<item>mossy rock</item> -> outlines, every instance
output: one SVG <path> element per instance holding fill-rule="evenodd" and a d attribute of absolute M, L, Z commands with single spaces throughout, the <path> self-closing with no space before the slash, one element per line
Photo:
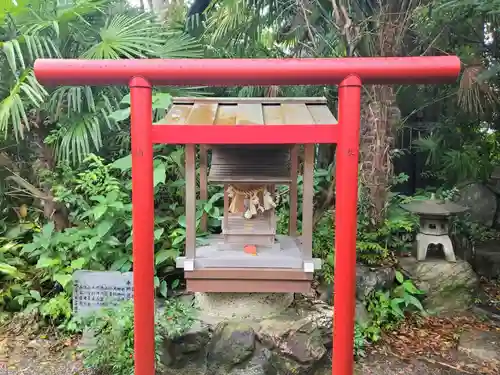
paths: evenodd
<path fill-rule="evenodd" d="M 215 329 L 211 340 L 207 350 L 207 375 L 225 374 L 233 367 L 243 363 L 251 357 L 255 348 L 255 340 L 256 336 L 252 327 L 246 323 L 236 322 L 222 322 L 217 325 Z"/>

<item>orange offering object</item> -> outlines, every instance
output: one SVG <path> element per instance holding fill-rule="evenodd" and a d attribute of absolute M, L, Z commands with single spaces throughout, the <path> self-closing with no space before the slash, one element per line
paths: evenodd
<path fill-rule="evenodd" d="M 251 255 L 257 255 L 257 250 L 255 245 L 245 245 L 244 248 L 244 252 Z"/>

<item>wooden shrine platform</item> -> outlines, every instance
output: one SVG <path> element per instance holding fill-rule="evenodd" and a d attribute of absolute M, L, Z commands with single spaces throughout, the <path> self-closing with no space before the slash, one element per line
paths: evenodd
<path fill-rule="evenodd" d="M 192 291 L 217 292 L 241 292 L 242 285 L 247 285 L 246 289 L 250 292 L 306 292 L 310 289 L 313 273 L 304 271 L 304 259 L 300 237 L 294 237 L 283 235 L 277 235 L 275 247 L 257 247 L 257 255 L 246 254 L 241 245 L 223 243 L 223 235 L 213 235 L 203 241 L 204 243 L 197 246 L 195 254 L 193 271 L 185 271 L 188 290 Z M 178 257 L 176 266 L 183 269 L 185 257 Z M 321 259 L 313 259 L 314 269 L 321 269 Z"/>

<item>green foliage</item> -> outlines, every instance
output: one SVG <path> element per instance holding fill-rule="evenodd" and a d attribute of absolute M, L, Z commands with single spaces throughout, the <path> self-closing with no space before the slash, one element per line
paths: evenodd
<path fill-rule="evenodd" d="M 96 345 L 83 349 L 84 365 L 89 368 L 98 369 L 104 373 L 108 373 L 116 375 L 130 375 L 134 373 L 134 338 L 133 333 L 134 327 L 133 304 L 130 300 L 112 308 L 102 309 L 97 313 L 83 319 L 84 326 L 91 332 L 95 333 Z M 174 339 L 180 336 L 190 328 L 194 321 L 194 309 L 176 299 L 168 299 L 161 314 L 155 314 L 155 340 L 157 369 L 162 370 L 161 356 L 164 340 L 169 339 Z"/>
<path fill-rule="evenodd" d="M 364 209 L 362 197 L 358 203 L 358 220 L 356 245 L 358 261 L 370 265 L 375 265 L 390 262 L 394 255 L 409 252 L 413 242 L 415 233 L 418 228 L 418 218 L 400 208 L 399 204 L 412 199 L 402 196 L 394 195 L 388 204 L 387 211 L 387 217 L 382 226 L 376 229 L 372 229 L 370 219 Z M 313 236 L 313 256 L 323 259 L 323 268 L 320 276 L 328 283 L 333 282 L 334 268 L 334 262 L 335 226 L 332 211 L 326 213 L 317 223 Z"/>
<path fill-rule="evenodd" d="M 469 212 L 459 217 L 458 216 L 453 218 L 451 227 L 453 232 L 458 233 L 465 236 L 473 242 L 473 244 L 490 241 L 496 240 L 500 240 L 500 232 L 496 229 L 494 229 L 481 223 L 475 222 L 471 220 Z"/>
<path fill-rule="evenodd" d="M 365 332 L 362 326 L 356 323 L 355 325 L 354 336 L 354 353 L 355 357 L 364 357 L 366 354 L 365 349 L 367 342 Z"/>
<path fill-rule="evenodd" d="M 0 245 L 0 308 L 11 311 L 34 311 L 58 324 L 66 324 L 70 315 L 71 273 L 81 268 L 127 271 L 132 269 L 131 244 L 131 168 L 129 124 L 130 98 L 122 87 L 42 87 L 33 76 L 33 59 L 43 57 L 124 59 L 128 58 L 239 57 L 307 57 L 379 54 L 377 35 L 384 35 L 379 28 L 386 21 L 385 14 L 402 14 L 406 24 L 411 25 L 412 38 L 391 38 L 398 41 L 412 40 L 412 46 L 391 45 L 387 47 L 408 53 L 457 53 L 471 66 L 488 66 L 493 87 L 498 86 L 497 67 L 498 43 L 484 43 L 484 26 L 496 31 L 498 2 L 442 0 L 414 8 L 415 2 L 372 4 L 351 1 L 345 9 L 356 33 L 351 46 L 340 33 L 332 2 L 309 3 L 307 12 L 291 3 L 257 2 L 251 7 L 239 0 L 233 0 L 211 5 L 198 41 L 172 26 L 170 9 L 167 19 L 131 8 L 125 1 L 79 0 L 64 9 L 56 9 L 54 1 L 18 1 L 0 8 L 0 132 L 9 138 L 0 147 L 16 158 L 14 172 L 53 194 L 57 203 L 67 210 L 68 227 L 58 232 L 50 217 L 41 220 L 30 205 L 30 217 L 11 225 L 15 206 L 12 198 L 4 199 L 6 175 L 0 175 L 1 234 Z M 430 89 L 423 85 L 412 91 L 406 88 L 398 89 L 398 103 L 405 117 L 401 125 L 411 126 L 417 111 L 426 128 L 417 130 L 424 135 L 412 146 L 427 157 L 427 173 L 447 188 L 466 180 L 485 180 L 498 162 L 498 116 L 483 84 L 479 93 L 453 85 Z M 173 270 L 175 258 L 182 254 L 185 238 L 183 149 L 170 145 L 154 147 L 155 233 L 155 284 L 160 295 L 165 296 L 179 284 L 179 279 L 167 286 L 166 274 Z M 361 186 L 359 195 L 357 245 L 358 261 L 372 265 L 390 262 L 393 254 L 408 251 L 418 224 L 413 216 L 401 210 L 397 205 L 411 197 L 394 196 L 387 201 L 383 225 L 373 226 L 366 189 Z M 332 109 L 336 106 L 336 88 L 327 86 L 210 88 L 206 93 L 224 96 L 326 96 Z M 321 275 L 329 282 L 333 276 L 335 219 L 332 211 L 326 211 L 316 224 L 313 241 L 313 255 L 324 260 Z M 373 295 L 373 307 L 381 323 L 402 318 L 394 304 L 402 310 L 414 303 L 407 295 L 413 295 L 406 281 L 402 281 L 400 290 Z M 222 201 L 221 187 L 209 186 L 209 201 L 197 201 L 197 226 L 204 211 L 208 216 L 209 232 L 219 232 Z M 321 210 L 322 199 L 330 187 L 334 168 L 332 151 L 326 159 L 319 157 L 314 176 L 315 204 Z M 477 240 L 494 238 L 494 233 L 466 219 L 457 219 L 454 228 Z M 172 88 L 153 92 L 154 122 L 161 119 L 173 96 L 180 94 Z M 278 232 L 287 232 L 289 203 L 286 187 L 279 187 Z M 471 109 L 457 100 L 457 90 L 478 103 L 471 117 L 463 114 Z M 356 332 L 356 346 L 361 352 L 366 337 L 359 326 Z M 302 206 L 298 204 L 298 229 L 300 233 Z M 401 92 L 414 92 L 410 100 L 403 100 Z M 39 164 L 53 169 L 48 173 L 40 173 Z M 300 203 L 303 177 L 298 178 Z M 198 230 L 198 242 L 207 234 Z M 405 27 L 396 23 L 395 28 L 404 32 Z M 469 85 L 478 87 L 473 75 Z M 91 153 L 100 151 L 100 158 Z"/>
<path fill-rule="evenodd" d="M 52 172 L 44 172 L 43 177 L 51 186 L 55 201 L 67 209 L 70 226 L 60 231 L 55 230 L 54 222 L 48 222 L 41 227 L 28 223 L 23 224 L 24 231 L 10 231 L 10 237 L 1 241 L 0 274 L 5 281 L 0 296 L 0 306 L 13 311 L 35 311 L 61 324 L 67 325 L 71 317 L 70 297 L 72 292 L 71 280 L 73 272 L 80 269 L 124 271 L 131 271 L 133 266 L 132 249 L 131 184 L 130 174 L 131 158 L 127 156 L 110 163 L 99 157 L 91 154 L 77 170 L 63 163 Z M 167 286 L 166 276 L 175 268 L 175 259 L 184 252 L 185 222 L 183 199 L 184 180 L 180 169 L 182 161 L 178 159 L 182 151 L 179 147 L 164 148 L 154 159 L 154 183 L 156 206 L 154 239 L 155 243 L 155 262 L 156 268 L 155 285 L 159 294 L 164 297 L 179 285 L 179 279 Z M 198 226 L 204 211 L 209 216 L 210 230 L 216 230 L 220 225 L 222 194 L 216 191 L 207 202 L 198 202 L 197 212 Z M 200 241 L 205 233 L 200 233 Z"/>
<path fill-rule="evenodd" d="M 141 12 L 131 7 L 126 0 L 77 0 L 63 9 L 56 7 L 56 0 L 30 1 L 30 6 L 14 6 L 0 12 L 0 127 L 2 135 L 15 137 L 19 142 L 23 142 L 32 130 L 46 139 L 46 143 L 55 149 L 56 158 L 78 164 L 90 153 L 100 151 L 104 146 L 103 139 L 122 130 L 115 120 L 120 100 L 125 93 L 124 88 L 113 87 L 65 86 L 52 89 L 42 87 L 33 76 L 33 65 L 36 58 L 104 59 L 153 58 L 188 58 L 203 56 L 203 47 L 182 31 L 164 24 L 152 13 Z M 166 101 L 156 101 L 158 106 Z"/>
<path fill-rule="evenodd" d="M 403 275 L 400 271 L 396 271 L 396 280 L 398 284 L 393 290 L 387 291 L 377 291 L 372 294 L 368 300 L 367 306 L 368 310 L 371 315 L 371 320 L 367 327 L 364 327 L 364 334 L 369 341 L 374 342 L 379 341 L 382 330 L 387 329 L 392 329 L 405 318 L 405 312 L 409 311 L 424 314 L 426 313 L 418 297 L 424 293 L 421 290 L 417 289 L 411 280 L 405 279 Z"/>
<path fill-rule="evenodd" d="M 64 275 L 52 271 L 48 272 L 43 260 L 39 263 L 22 253 L 23 245 L 20 241 L 21 237 L 14 239 L 0 237 L 0 308 L 5 311 L 22 311 L 27 314 L 36 313 L 53 324 L 63 327 L 70 321 L 72 311 L 69 294 L 55 285 L 54 280 L 57 279 L 61 282 L 66 282 Z"/>
<path fill-rule="evenodd" d="M 321 277 L 328 283 L 333 282 L 334 270 L 334 265 L 335 231 L 333 214 L 331 211 L 327 211 L 317 224 L 313 236 L 313 255 L 323 260 L 323 266 L 321 272 Z"/>
<path fill-rule="evenodd" d="M 498 152 L 499 145 L 496 134 L 489 134 L 476 127 L 476 132 L 456 132 L 456 123 L 451 124 L 443 123 L 434 134 L 419 138 L 413 142 L 417 151 L 427 155 L 426 161 L 426 165 L 430 170 L 426 171 L 427 175 L 431 174 L 448 186 L 452 186 L 469 181 L 486 181 L 489 177 L 495 164 L 498 160 Z"/>

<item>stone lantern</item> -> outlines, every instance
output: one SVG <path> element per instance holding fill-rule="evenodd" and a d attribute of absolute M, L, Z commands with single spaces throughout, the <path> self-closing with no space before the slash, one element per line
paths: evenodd
<path fill-rule="evenodd" d="M 448 201 L 436 199 L 433 193 L 430 199 L 426 200 L 416 200 L 406 204 L 402 204 L 401 207 L 406 210 L 419 216 L 420 222 L 420 227 L 419 232 L 416 237 L 417 245 L 417 260 L 421 261 L 425 260 L 429 246 L 433 244 L 436 245 L 442 245 L 444 255 L 446 260 L 450 262 L 456 262 L 456 259 L 452 242 L 449 236 L 449 218 L 454 215 L 465 211 L 469 209 Z"/>

